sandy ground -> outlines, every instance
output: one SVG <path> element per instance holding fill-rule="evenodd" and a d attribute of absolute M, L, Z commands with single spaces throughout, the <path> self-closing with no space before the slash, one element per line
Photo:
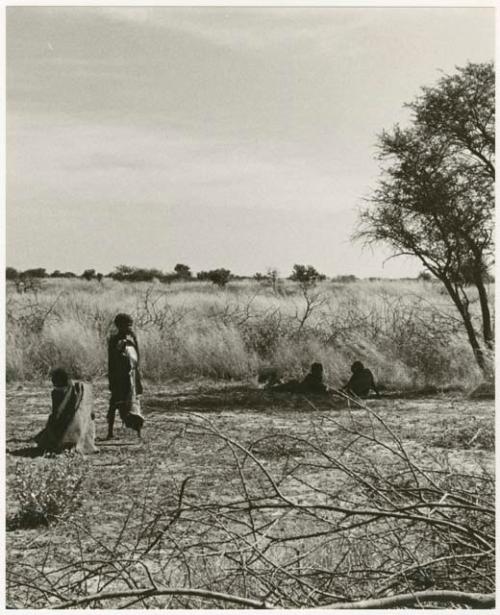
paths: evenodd
<path fill-rule="evenodd" d="M 115 440 L 105 441 L 108 394 L 103 383 L 94 383 L 98 454 L 87 457 L 91 479 L 83 510 L 86 520 L 104 540 L 117 532 L 130 502 L 142 498 L 147 489 L 167 503 L 170 495 L 174 503 L 178 487 L 186 476 L 191 476 L 188 493 L 205 501 L 219 501 L 231 496 L 235 475 L 228 444 L 214 432 L 219 432 L 251 449 L 269 471 L 283 474 L 286 464 L 301 462 L 314 463 L 314 456 L 304 442 L 313 437 L 320 440 L 325 450 L 335 452 L 345 439 L 338 424 L 349 413 L 361 422 L 367 420 L 365 411 L 328 398 L 306 399 L 283 394 L 276 395 L 238 385 L 194 384 L 174 384 L 149 388 L 142 402 L 146 420 L 142 440 L 117 422 Z M 494 469 L 494 451 L 481 448 L 482 438 L 458 438 L 465 425 L 472 436 L 494 430 L 494 400 L 471 401 L 463 398 L 444 395 L 412 399 L 394 398 L 369 400 L 369 407 L 377 413 L 410 450 L 425 450 L 447 458 L 450 463 L 471 471 L 481 466 Z M 28 440 L 44 426 L 50 407 L 50 391 L 48 387 L 21 385 L 7 387 L 7 515 L 16 512 L 16 500 L 8 484 L 15 464 L 35 465 L 41 461 L 32 455 L 34 443 Z M 29 558 L 34 562 L 49 540 L 61 549 L 72 550 L 62 530 L 58 536 L 45 528 L 18 530 L 7 532 L 7 567 Z M 302 494 L 300 484 L 289 484 L 289 493 L 306 498 L 311 495 L 306 488 Z M 435 445 L 443 433 L 451 434 L 452 447 Z M 453 433 L 458 436 L 453 445 Z M 323 474 L 318 480 L 327 480 Z"/>

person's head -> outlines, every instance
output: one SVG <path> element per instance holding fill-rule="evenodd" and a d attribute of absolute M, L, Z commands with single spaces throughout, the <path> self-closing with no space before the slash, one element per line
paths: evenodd
<path fill-rule="evenodd" d="M 311 374 L 312 374 L 318 377 L 322 377 L 323 373 L 323 368 L 322 364 L 318 362 L 313 362 L 310 369 Z"/>
<path fill-rule="evenodd" d="M 68 385 L 70 379 L 68 373 L 65 369 L 61 368 L 54 368 L 51 372 L 50 376 L 52 383 L 55 387 L 64 387 Z"/>
<path fill-rule="evenodd" d="M 351 369 L 351 371 L 353 374 L 360 371 L 364 369 L 364 365 L 360 361 L 356 361 L 352 364 Z"/>
<path fill-rule="evenodd" d="M 114 318 L 114 323 L 120 333 L 124 333 L 130 331 L 133 324 L 133 320 L 131 316 L 125 313 L 120 313 Z"/>

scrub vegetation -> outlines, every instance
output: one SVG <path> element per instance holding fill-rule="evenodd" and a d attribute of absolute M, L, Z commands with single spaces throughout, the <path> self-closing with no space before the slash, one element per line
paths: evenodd
<path fill-rule="evenodd" d="M 480 436 L 493 431 L 494 402 L 470 400 L 448 394 L 422 398 L 381 398 L 364 403 L 328 398 L 315 399 L 200 381 L 196 383 L 149 387 L 144 399 L 146 422 L 142 441 L 129 430 L 118 428 L 114 441 L 104 441 L 108 395 L 103 385 L 95 387 L 99 454 L 84 458 L 78 455 L 60 459 L 30 458 L 24 440 L 44 424 L 48 392 L 34 385 L 7 387 L 7 510 L 10 519 L 25 521 L 9 523 L 7 535 L 7 606 L 13 608 L 396 608 L 408 606 L 429 608 L 494 607 L 495 556 L 494 439 Z M 33 524 L 33 502 L 39 515 L 38 498 L 27 500 L 25 484 L 39 497 L 49 525 Z"/>
<path fill-rule="evenodd" d="M 348 377 L 350 364 L 357 359 L 369 366 L 382 386 L 392 389 L 413 389 L 425 387 L 473 387 L 484 378 L 475 361 L 462 323 L 451 300 L 438 283 L 423 280 L 334 282 L 320 281 L 311 284 L 289 281 L 233 281 L 222 289 L 209 282 L 143 283 L 125 283 L 106 278 L 101 281 L 42 279 L 35 290 L 19 292 L 13 283 L 7 283 L 6 375 L 9 382 L 44 380 L 54 365 L 65 367 L 77 378 L 98 379 L 106 376 L 106 341 L 116 312 L 131 313 L 140 343 L 143 375 L 152 382 L 187 381 L 202 378 L 248 380 L 267 367 L 277 368 L 285 377 L 298 377 L 315 361 L 322 361 L 329 385 L 338 386 Z M 471 302 L 473 322 L 480 328 L 479 304 Z M 489 297 L 494 297 L 493 284 L 488 287 Z"/>

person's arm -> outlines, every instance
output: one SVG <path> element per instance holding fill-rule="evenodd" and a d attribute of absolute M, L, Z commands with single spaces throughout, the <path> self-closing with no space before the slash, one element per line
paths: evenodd
<path fill-rule="evenodd" d="M 108 342 L 108 374 L 109 390 L 113 390 L 115 381 L 115 356 L 116 350 L 115 345 L 115 341 L 114 337 L 111 337 Z"/>
<path fill-rule="evenodd" d="M 143 394 L 143 389 L 141 377 L 140 372 L 140 353 L 138 341 L 136 335 L 132 331 L 132 335 L 137 355 L 137 364 L 135 372 L 136 380 L 136 391 L 137 395 Z"/>
<path fill-rule="evenodd" d="M 340 388 L 341 391 L 344 391 L 351 392 L 350 389 L 353 377 L 351 375 L 351 377 L 345 385 Z"/>

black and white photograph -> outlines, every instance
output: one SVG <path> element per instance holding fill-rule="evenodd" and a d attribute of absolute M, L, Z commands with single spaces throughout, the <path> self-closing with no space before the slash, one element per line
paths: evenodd
<path fill-rule="evenodd" d="M 22 610 L 257 610 L 476 611 L 495 607 L 495 2 L 365 2 L 316 4 L 54 4 L 4 4 L 5 81 L 4 484 L 4 608 Z"/>

